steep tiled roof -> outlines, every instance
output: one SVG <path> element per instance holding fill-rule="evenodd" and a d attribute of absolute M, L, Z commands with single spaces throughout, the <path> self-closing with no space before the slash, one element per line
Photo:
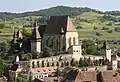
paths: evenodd
<path fill-rule="evenodd" d="M 70 17 L 66 15 L 64 16 L 51 16 L 47 27 L 46 28 L 45 34 L 46 33 L 50 33 L 57 34 L 55 33 L 60 34 L 61 32 L 65 32 L 66 33 L 68 31 L 76 31 L 76 29 L 73 24 L 70 18 L 68 18 Z"/>
<path fill-rule="evenodd" d="M 26 70 L 26 69 L 22 71 L 22 73 L 26 74 L 30 74 L 29 73 L 34 75 L 37 74 L 50 73 L 55 73 L 57 68 L 58 67 L 43 67 L 41 68 L 30 68 Z"/>
<path fill-rule="evenodd" d="M 100 74 L 102 74 L 103 82 L 120 82 L 120 74 L 113 71 L 105 71 Z"/>
<path fill-rule="evenodd" d="M 56 69 L 58 68 L 54 67 L 45 67 L 43 68 L 31 68 L 30 71 L 32 74 L 36 74 L 47 73 L 51 73 L 56 72 Z"/>
<path fill-rule="evenodd" d="M 47 25 L 40 25 L 38 29 L 41 37 L 43 37 L 43 36 L 45 32 L 45 28 L 46 30 Z"/>
<path fill-rule="evenodd" d="M 64 77 L 62 80 L 62 82 L 71 82 L 75 81 L 76 77 L 78 73 L 78 70 L 73 69 L 75 70 L 70 70 Z"/>
<path fill-rule="evenodd" d="M 44 81 L 42 82 L 61 82 L 61 79 L 64 77 L 47 77 L 49 78 L 44 78 Z"/>
<path fill-rule="evenodd" d="M 77 76 L 75 82 L 81 82 L 88 81 L 93 82 L 97 82 L 97 72 L 95 71 L 80 71 Z"/>

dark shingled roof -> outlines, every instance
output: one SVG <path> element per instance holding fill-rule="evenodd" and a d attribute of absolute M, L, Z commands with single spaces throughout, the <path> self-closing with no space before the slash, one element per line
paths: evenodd
<path fill-rule="evenodd" d="M 38 29 L 41 37 L 43 37 L 43 36 L 45 32 L 45 28 L 48 26 L 46 25 L 40 25 Z"/>
<path fill-rule="evenodd" d="M 53 34 L 51 33 L 56 34 L 56 33 L 59 34 L 62 32 L 66 33 L 68 31 L 76 31 L 76 29 L 73 24 L 70 18 L 68 18 L 70 17 L 66 15 L 64 16 L 51 16 L 47 27 L 46 28 L 45 33 L 48 33 Z"/>

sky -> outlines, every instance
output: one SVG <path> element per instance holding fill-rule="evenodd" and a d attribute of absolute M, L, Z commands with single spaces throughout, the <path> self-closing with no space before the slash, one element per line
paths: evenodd
<path fill-rule="evenodd" d="M 63 6 L 61 5 L 65 6 L 78 7 L 87 7 L 103 11 L 109 11 L 116 10 L 120 10 L 120 0 L 0 0 L 0 12 L 14 12 L 18 13 L 19 12 L 34 11 L 47 8 L 58 6 Z"/>

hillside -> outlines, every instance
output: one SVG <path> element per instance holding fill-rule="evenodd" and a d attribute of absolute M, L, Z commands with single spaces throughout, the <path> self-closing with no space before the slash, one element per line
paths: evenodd
<path fill-rule="evenodd" d="M 16 13 L 2 12 L 0 14 L 0 19 L 2 20 L 6 19 L 7 20 L 15 18 L 19 18 L 29 16 L 46 16 L 59 15 L 63 15 L 76 16 L 81 14 L 81 13 L 93 11 L 93 12 L 102 13 L 103 13 L 103 12 L 95 10 L 96 9 L 92 9 L 85 7 L 86 8 L 78 7 L 79 8 L 75 7 L 61 6 L 57 6 L 55 7 L 50 8 L 46 9 L 43 9 L 38 11 L 30 12 L 20 13 Z"/>
<path fill-rule="evenodd" d="M 47 21 L 48 16 L 53 15 L 60 15 L 69 14 L 71 17 L 75 26 L 77 29 L 79 33 L 80 38 L 81 40 L 86 39 L 90 39 L 94 40 L 97 39 L 101 41 L 105 40 L 109 40 L 111 41 L 113 40 L 117 42 L 120 38 L 120 32 L 116 32 L 115 29 L 120 27 L 120 15 L 114 15 L 106 14 L 102 12 L 97 11 L 93 9 L 87 8 L 76 8 L 60 6 L 56 6 L 58 7 L 53 7 L 51 8 L 38 11 L 34 12 L 29 12 L 23 13 L 12 15 L 13 18 L 10 20 L 9 18 L 3 21 L 2 19 L 0 23 L 0 24 L 4 23 L 5 24 L 5 28 L 0 28 L 0 42 L 7 41 L 9 41 L 11 38 L 12 40 L 13 28 L 22 30 L 24 26 L 30 34 L 31 31 L 30 30 L 32 27 L 34 20 L 39 20 L 40 24 L 42 21 L 42 24 Z M 12 14 L 14 13 L 10 13 L 8 14 Z M 10 16 L 8 15 L 7 15 L 8 17 Z M 64 11 L 66 12 L 63 12 Z M 4 19 L 4 16 L 3 17 Z"/>

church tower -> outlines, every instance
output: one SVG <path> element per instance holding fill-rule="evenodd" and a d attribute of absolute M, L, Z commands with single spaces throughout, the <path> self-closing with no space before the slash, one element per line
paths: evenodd
<path fill-rule="evenodd" d="M 40 53 L 41 51 L 41 37 L 39 32 L 38 29 L 37 22 L 36 24 L 35 22 L 34 27 L 31 38 L 31 52 L 36 52 Z"/>
<path fill-rule="evenodd" d="M 18 30 L 17 33 L 17 38 L 18 40 L 23 38 L 22 34 L 20 30 Z"/>
<path fill-rule="evenodd" d="M 105 45 L 106 49 L 105 51 L 106 57 L 109 61 L 111 61 L 111 57 L 112 53 L 111 51 L 112 51 L 110 47 L 108 46 L 107 42 L 105 43 L 106 47 Z"/>
<path fill-rule="evenodd" d="M 17 42 L 17 37 L 15 29 L 13 35 L 13 40 L 12 40 L 15 45 Z"/>

